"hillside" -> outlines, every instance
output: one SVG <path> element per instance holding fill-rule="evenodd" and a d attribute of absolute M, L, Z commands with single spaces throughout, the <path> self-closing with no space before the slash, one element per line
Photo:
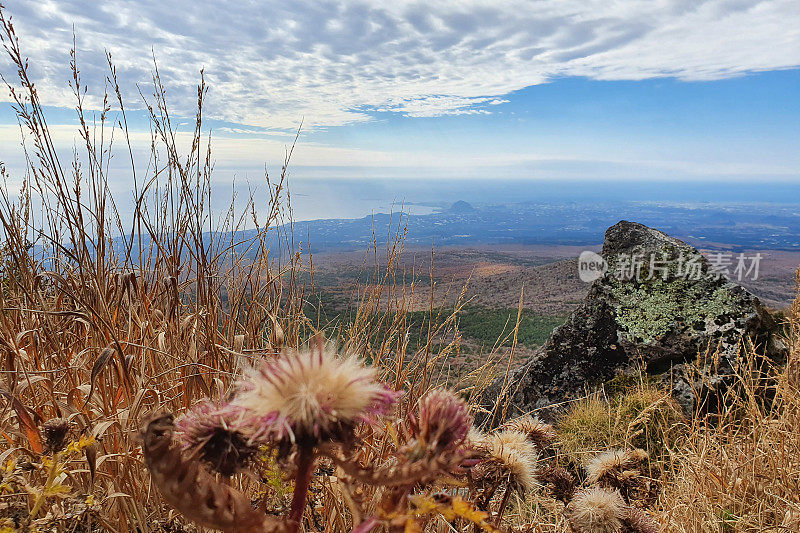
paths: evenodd
<path fill-rule="evenodd" d="M 463 287 L 467 287 L 465 299 L 473 306 L 500 309 L 517 308 L 522 293 L 524 308 L 534 313 L 546 315 L 566 315 L 587 294 L 588 284 L 581 282 L 577 274 L 577 256 L 584 250 L 599 250 L 599 246 L 527 245 L 476 245 L 470 246 L 438 246 L 433 249 L 408 245 L 396 264 L 408 289 L 405 294 L 410 310 L 424 310 L 431 306 L 430 280 L 434 281 L 433 301 L 438 305 L 451 305 L 458 298 Z M 352 291 L 357 285 L 368 281 L 376 263 L 373 254 L 364 252 L 330 252 L 314 253 L 315 280 L 321 292 L 328 293 L 335 305 L 345 306 Z M 745 277 L 737 281 L 757 295 L 767 305 L 779 309 L 791 304 L 794 287 L 794 271 L 800 262 L 800 252 L 759 249 L 741 249 L 746 256 L 762 255 L 758 278 Z M 706 256 L 732 249 L 731 245 L 718 244 L 713 248 L 700 248 Z M 385 265 L 385 254 L 379 254 L 378 265 Z"/>

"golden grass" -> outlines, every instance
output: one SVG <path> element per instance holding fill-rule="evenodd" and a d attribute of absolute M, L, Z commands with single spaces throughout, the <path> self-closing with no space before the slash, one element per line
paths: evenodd
<path fill-rule="evenodd" d="M 598 392 L 573 404 L 557 423 L 559 448 L 568 460 L 576 464 L 584 464 L 596 454 L 605 450 L 620 448 L 643 448 L 653 460 L 660 458 L 674 441 L 686 431 L 686 422 L 678 407 L 667 392 L 642 381 L 635 386 L 609 399 Z"/>
<path fill-rule="evenodd" d="M 178 414 L 204 398 L 223 398 L 244 366 L 275 355 L 283 346 L 297 348 L 325 325 L 306 314 L 313 286 L 302 281 L 313 274 L 312 257 L 301 251 L 293 236 L 286 186 L 290 149 L 278 180 L 264 176 L 271 200 L 268 206 L 256 206 L 251 198 L 241 211 L 233 208 L 217 221 L 211 210 L 212 157 L 209 138 L 203 133 L 204 82 L 199 84 L 196 122 L 187 142 L 175 131 L 156 66 L 153 77 L 153 96 L 145 101 L 151 119 L 152 151 L 143 161 L 136 161 L 128 137 L 126 112 L 110 58 L 107 109 L 90 120 L 83 111 L 83 88 L 77 64 L 72 64 L 80 142 L 67 165 L 60 160 L 10 18 L 0 9 L 4 47 L 18 71 L 18 81 L 8 84 L 21 127 L 29 164 L 19 195 L 0 189 L 0 283 L 0 395 L 0 461 L 4 467 L 0 490 L 0 516 L 12 527 L 67 531 L 76 527 L 124 532 L 160 530 L 177 520 L 151 485 L 138 438 L 139 421 L 147 411 L 164 410 Z M 401 253 L 403 228 L 399 225 L 384 252 L 389 264 L 379 267 L 377 248 L 372 250 L 375 266 L 356 298 L 357 315 L 335 342 L 372 363 L 383 381 L 406 392 L 400 408 L 407 411 L 425 391 L 447 381 L 447 355 L 458 348 L 452 343 L 434 352 L 430 341 L 455 328 L 453 315 L 436 316 L 425 324 L 429 343 L 408 353 L 407 288 L 396 268 L 396 257 Z M 351 524 L 353 512 L 339 485 L 321 480 L 316 497 L 323 507 L 311 507 L 313 523 Z M 131 157 L 133 216 L 125 220 L 109 190 L 108 160 L 113 150 L 117 157 Z M 69 420 L 71 450 L 54 453 L 45 443 L 40 426 L 57 417 Z M 263 480 L 242 476 L 233 483 L 253 498 L 275 499 L 276 477 L 274 469 L 265 468 Z M 385 436 L 366 440 L 361 459 L 370 460 L 386 452 Z M 12 177 L 0 166 L 6 185 Z"/>
<path fill-rule="evenodd" d="M 672 531 L 800 531 L 800 311 L 800 296 L 789 312 L 790 354 L 787 363 L 758 373 L 751 371 L 757 358 L 751 351 L 743 364 L 737 386 L 730 394 L 728 400 L 730 407 L 711 423 L 695 422 L 688 436 L 670 451 L 667 462 L 670 481 L 662 497 L 663 518 Z M 772 401 L 764 401 L 764 382 L 774 396 Z"/>

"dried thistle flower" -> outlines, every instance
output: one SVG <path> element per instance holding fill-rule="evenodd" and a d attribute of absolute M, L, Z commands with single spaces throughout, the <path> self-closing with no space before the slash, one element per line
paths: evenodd
<path fill-rule="evenodd" d="M 570 527 L 574 533 L 622 533 L 624 528 L 623 519 L 626 513 L 627 506 L 618 492 L 598 487 L 592 487 L 577 494 L 567 506 L 565 513 Z"/>
<path fill-rule="evenodd" d="M 592 484 L 618 489 L 626 502 L 630 501 L 631 496 L 640 493 L 649 494 L 650 490 L 639 490 L 643 484 L 643 480 L 640 469 L 642 464 L 647 458 L 647 453 L 640 449 L 632 450 L 614 450 L 601 453 L 591 460 L 586 466 L 587 474 L 587 481 Z"/>
<path fill-rule="evenodd" d="M 417 412 L 409 414 L 408 418 L 412 437 L 423 443 L 425 447 L 436 452 L 451 451 L 465 442 L 472 425 L 468 407 L 465 402 L 451 391 L 444 389 L 435 389 L 430 391 L 420 400 Z"/>
<path fill-rule="evenodd" d="M 248 466 L 259 450 L 257 443 L 250 441 L 248 428 L 244 426 L 243 410 L 227 404 L 216 404 L 206 401 L 195 405 L 175 422 L 178 435 L 184 449 L 197 456 L 222 475 L 229 477 Z"/>
<path fill-rule="evenodd" d="M 45 422 L 41 427 L 47 449 L 53 454 L 63 449 L 66 443 L 66 438 L 70 429 L 70 425 L 69 421 L 63 418 L 54 418 Z"/>
<path fill-rule="evenodd" d="M 604 452 L 596 456 L 586 465 L 587 475 L 587 481 L 592 484 L 596 483 L 600 483 L 611 478 L 618 478 L 625 475 L 625 472 L 629 472 L 627 476 L 635 475 L 639 475 L 638 467 L 647 459 L 647 454 L 644 450 L 638 449 L 632 450 L 612 450 Z"/>
<path fill-rule="evenodd" d="M 548 447 L 556 439 L 556 434 L 553 426 L 542 421 L 536 417 L 527 415 L 508 421 L 502 428 L 524 433 L 536 446 L 540 451 Z"/>
<path fill-rule="evenodd" d="M 477 472 L 493 483 L 506 483 L 508 488 L 522 494 L 529 492 L 535 487 L 534 471 L 538 456 L 534 444 L 527 439 L 525 434 L 517 431 L 509 430 L 504 430 L 499 432 L 488 435 L 484 442 L 486 458 L 481 464 Z"/>
<path fill-rule="evenodd" d="M 398 448 L 392 461 L 386 464 L 361 467 L 357 456 L 347 457 L 326 450 L 322 451 L 349 476 L 367 484 L 391 487 L 420 487 L 443 476 L 462 476 L 476 461 L 475 454 L 466 441 L 472 425 L 467 404 L 452 392 L 444 389 L 433 389 L 421 398 L 416 409 L 407 415 L 407 442 Z"/>
<path fill-rule="evenodd" d="M 631 506 L 627 506 L 623 520 L 624 524 L 627 528 L 626 533 L 658 533 L 660 528 L 656 521 L 648 515 L 643 510 Z"/>
<path fill-rule="evenodd" d="M 480 462 L 481 458 L 485 458 L 487 453 L 487 445 L 486 443 L 488 435 L 483 431 L 478 429 L 473 426 L 469 430 L 467 436 L 464 440 L 463 450 L 470 456 L 465 461 L 464 466 L 474 466 Z"/>
<path fill-rule="evenodd" d="M 487 436 L 487 434 L 481 430 L 472 426 L 469 430 L 467 436 L 465 440 L 465 444 L 469 447 L 475 449 L 480 449 L 485 448 L 485 443 Z"/>
<path fill-rule="evenodd" d="M 280 443 L 301 441 L 311 446 L 326 440 L 340 441 L 347 440 L 356 422 L 371 421 L 376 416 L 387 412 L 399 395 L 377 380 L 375 369 L 363 366 L 356 356 L 350 355 L 339 357 L 331 345 L 325 345 L 320 339 L 310 345 L 308 349 L 286 352 L 277 359 L 248 370 L 239 384 L 239 391 L 231 405 L 244 409 L 252 419 L 252 424 L 258 428 L 254 438 L 265 437 Z"/>
<path fill-rule="evenodd" d="M 537 478 L 547 486 L 553 498 L 561 501 L 565 503 L 569 502 L 573 497 L 576 485 L 574 476 L 564 468 L 557 465 L 553 464 L 538 474 Z"/>
<path fill-rule="evenodd" d="M 277 533 L 291 530 L 294 524 L 278 520 L 252 508 L 248 499 L 241 493 L 228 485 L 219 483 L 201 467 L 199 461 L 187 458 L 173 441 L 174 424 L 172 415 L 162 413 L 145 419 L 140 432 L 145 464 L 149 470 L 153 481 L 166 501 L 187 518 L 203 526 L 231 533 L 243 533 L 257 531 L 264 533 Z"/>

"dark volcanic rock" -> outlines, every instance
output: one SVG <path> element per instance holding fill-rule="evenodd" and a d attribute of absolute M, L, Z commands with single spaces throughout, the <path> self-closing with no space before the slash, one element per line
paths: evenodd
<path fill-rule="evenodd" d="M 622 221 L 607 230 L 602 255 L 608 266 L 607 272 L 593 283 L 585 300 L 551 336 L 542 348 L 511 376 L 504 391 L 503 380 L 496 381 L 483 394 L 483 403 L 488 411 L 510 399 L 508 416 L 559 404 L 583 396 L 589 390 L 642 363 L 650 374 L 663 374 L 673 388 L 674 396 L 688 414 L 695 409 L 697 398 L 723 391 L 737 359 L 742 338 L 748 337 L 770 356 L 780 355 L 784 349 L 771 332 L 775 330 L 774 320 L 755 297 L 741 287 L 716 274 L 708 261 L 694 248 L 661 232 L 637 223 Z M 699 376 L 687 372 L 689 361 L 700 372 Z M 498 415 L 492 415 L 495 424 L 499 422 Z"/>

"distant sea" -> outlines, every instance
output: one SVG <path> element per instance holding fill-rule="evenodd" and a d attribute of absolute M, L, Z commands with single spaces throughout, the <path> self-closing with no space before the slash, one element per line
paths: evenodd
<path fill-rule="evenodd" d="M 511 180 L 428 180 L 422 178 L 411 180 L 383 179 L 330 180 L 300 179 L 290 180 L 291 202 L 295 221 L 322 219 L 354 219 L 377 213 L 403 212 L 420 215 L 428 214 L 447 207 L 457 201 L 462 200 L 475 204 L 499 204 L 523 202 L 589 204 L 615 202 L 643 202 L 702 205 L 739 204 L 800 204 L 800 183 L 699 182 L 567 181 Z"/>

